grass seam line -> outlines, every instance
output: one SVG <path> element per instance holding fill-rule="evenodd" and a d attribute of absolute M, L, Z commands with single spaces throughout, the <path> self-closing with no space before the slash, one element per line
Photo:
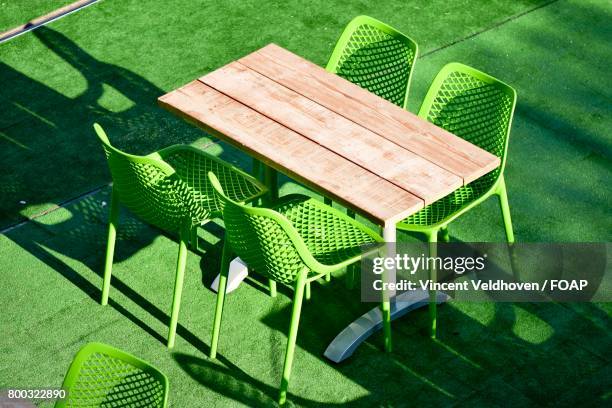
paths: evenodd
<path fill-rule="evenodd" d="M 100 191 L 104 188 L 110 186 L 112 183 L 111 182 L 101 185 L 78 196 L 61 202 L 60 203 L 32 216 L 23 221 L 10 225 L 4 229 L 0 230 L 0 234 L 5 234 L 28 223 L 29 222 L 73 203 L 81 199 L 95 194 Z"/>
<path fill-rule="evenodd" d="M 112 185 L 112 182 L 110 182 L 100 185 L 77 196 L 66 200 L 59 203 L 39 213 L 33 215 L 22 221 L 8 226 L 1 230 L 0 231 L 0 235 L 3 235 L 26 224 L 31 221 L 48 214 L 54 211 L 64 207 L 84 198 L 91 196 L 97 193 L 103 189 Z M 219 143 L 217 142 L 211 142 L 201 147 L 202 150 Z"/>
<path fill-rule="evenodd" d="M 558 0 L 552 0 L 547 2 L 534 7 L 534 8 L 527 10 L 511 16 L 490 26 L 458 39 L 427 52 L 423 53 L 419 58 L 423 58 L 427 56 L 465 41 L 475 37 L 481 34 L 489 31 L 499 27 L 509 22 L 513 21 L 530 13 L 540 9 L 548 6 L 554 3 L 558 2 Z"/>

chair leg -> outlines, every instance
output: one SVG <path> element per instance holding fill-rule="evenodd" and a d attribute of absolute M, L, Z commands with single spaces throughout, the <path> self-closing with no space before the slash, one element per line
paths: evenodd
<path fill-rule="evenodd" d="M 382 317 L 383 331 L 383 339 L 385 352 L 389 353 L 392 352 L 392 346 L 391 323 L 391 303 L 387 293 L 383 291 L 383 299 L 380 306 L 381 310 Z"/>
<path fill-rule="evenodd" d="M 353 264 L 346 266 L 346 276 L 345 280 L 346 288 L 349 290 L 353 289 L 355 281 L 355 273 L 354 266 Z"/>
<path fill-rule="evenodd" d="M 289 331 L 286 351 L 278 401 L 281 406 L 285 404 L 286 400 L 288 387 L 292 366 L 299 323 L 304 292 L 306 284 L 307 271 L 305 270 L 299 274 L 295 287 L 295 292 Z"/>
<path fill-rule="evenodd" d="M 437 291 L 433 290 L 429 290 L 429 302 L 430 324 L 430 336 L 435 339 L 437 334 L 437 303 L 436 299 Z M 438 230 L 435 230 L 428 233 L 429 251 L 429 257 L 437 257 L 437 244 Z M 437 273 L 434 262 L 434 267 L 430 271 L 430 278 L 432 282 L 437 282 Z"/>
<path fill-rule="evenodd" d="M 259 160 L 254 158 L 252 160 L 252 174 L 256 179 L 261 180 L 261 164 Z"/>
<path fill-rule="evenodd" d="M 199 252 L 198 228 L 197 224 L 191 228 L 189 241 L 191 246 L 195 252 Z"/>
<path fill-rule="evenodd" d="M 324 278 L 326 282 L 330 282 L 331 280 L 331 273 L 329 273 L 325 275 L 325 278 Z"/>
<path fill-rule="evenodd" d="M 224 305 L 224 300 L 226 292 L 228 274 L 229 272 L 229 259 L 230 255 L 229 251 L 228 244 L 224 243 L 222 254 L 220 277 L 214 319 L 210 352 L 209 354 L 210 358 L 215 358 L 217 350 L 223 309 Z"/>
<path fill-rule="evenodd" d="M 189 240 L 190 230 L 187 228 L 182 228 L 180 233 L 179 248 L 176 271 L 175 282 L 169 329 L 167 347 L 169 348 L 173 348 L 175 341 L 176 331 L 180 306 L 186 262 L 187 251 L 187 247 Z"/>
<path fill-rule="evenodd" d="M 446 243 L 450 242 L 450 237 L 449 233 L 448 226 L 445 226 L 440 229 L 441 234 L 441 238 L 442 242 L 446 242 Z"/>
<path fill-rule="evenodd" d="M 509 206 L 505 181 L 502 177 L 500 181 L 500 185 L 498 191 L 499 200 L 503 218 L 506 235 L 508 243 L 514 243 L 514 236 Z"/>
<path fill-rule="evenodd" d="M 271 279 L 268 279 L 269 288 L 270 296 L 272 297 L 276 297 L 277 295 L 277 285 L 275 281 Z"/>
<path fill-rule="evenodd" d="M 384 343 L 385 352 L 389 353 L 392 352 L 391 329 L 391 308 L 390 301 L 382 301 L 381 307 L 383 327 L 383 331 Z"/>
<path fill-rule="evenodd" d="M 506 236 L 508 244 L 511 266 L 514 278 L 518 281 L 520 281 L 520 269 L 517 265 L 516 253 L 513 245 L 515 241 L 510 213 L 505 180 L 502 176 L 497 192 L 499 199 Z"/>
<path fill-rule="evenodd" d="M 305 286 L 305 298 L 306 300 L 310 300 L 311 298 L 311 283 L 309 282 L 307 282 Z"/>
<path fill-rule="evenodd" d="M 101 302 L 102 305 L 107 305 L 108 301 L 110 286 L 114 253 L 116 238 L 116 232 L 119 225 L 119 211 L 120 207 L 118 193 L 113 189 L 111 196 L 111 201 L 109 221 L 108 235 L 103 282 Z"/>
<path fill-rule="evenodd" d="M 347 266 L 346 269 L 346 287 L 348 290 L 352 290 L 355 286 L 357 282 L 360 275 L 361 270 L 360 267 L 360 263 L 357 262 Z"/>

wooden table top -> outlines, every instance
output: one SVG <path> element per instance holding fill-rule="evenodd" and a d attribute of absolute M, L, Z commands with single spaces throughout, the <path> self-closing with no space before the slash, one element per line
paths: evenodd
<path fill-rule="evenodd" d="M 277 170 L 383 225 L 397 222 L 499 166 L 499 158 L 468 142 L 274 44 L 271 44 L 158 98 L 159 104 L 222 140 L 228 142 Z"/>

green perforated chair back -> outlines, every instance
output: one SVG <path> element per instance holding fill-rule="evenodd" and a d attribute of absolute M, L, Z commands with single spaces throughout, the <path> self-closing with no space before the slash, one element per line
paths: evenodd
<path fill-rule="evenodd" d="M 166 407 L 169 386 L 167 377 L 154 367 L 142 360 L 129 354 L 105 344 L 97 343 L 89 343 L 80 350 L 75 357 L 64 379 L 63 388 L 67 390 L 67 398 L 58 402 L 55 408 L 74 407 L 135 407 L 158 408 Z"/>
<path fill-rule="evenodd" d="M 516 102 L 516 92 L 512 87 L 487 74 L 460 63 L 451 63 L 444 66 L 434 80 L 426 96 L 419 112 L 419 116 L 478 146 L 500 158 L 502 162 L 501 166 L 488 177 L 497 177 L 502 172 L 505 165 L 507 147 L 511 123 Z"/>
<path fill-rule="evenodd" d="M 271 209 L 250 207 L 237 203 L 226 196 L 214 173 L 209 173 L 209 177 L 217 195 L 222 202 L 223 212 L 226 234 L 226 239 L 233 251 L 251 268 L 264 276 L 279 282 L 290 284 L 296 280 L 298 275 L 306 266 L 304 260 L 305 256 L 311 263 L 315 263 L 302 239 L 289 220 L 281 214 Z"/>
<path fill-rule="evenodd" d="M 391 27 L 371 17 L 365 16 L 358 16 L 349 23 L 341 35 L 327 64 L 326 69 L 399 106 L 406 108 L 409 86 L 414 65 L 418 52 L 418 46 L 413 40 Z"/>
<path fill-rule="evenodd" d="M 162 160 L 151 156 L 137 156 L 125 153 L 111 145 L 103 129 L 98 124 L 94 125 L 97 134 L 103 146 L 113 181 L 113 187 L 119 195 L 122 204 L 144 221 L 165 230 L 172 231 L 178 231 L 189 215 L 181 199 L 180 189 L 184 187 L 182 182 L 176 175 L 174 169 Z"/>
<path fill-rule="evenodd" d="M 175 154 L 172 147 L 159 151 L 166 163 L 170 164 L 182 181 L 189 194 L 185 201 L 185 205 L 190 206 L 195 204 L 197 208 L 188 208 L 196 219 L 210 218 L 220 214 L 220 204 L 207 177 L 208 172 L 212 172 L 217 175 L 228 197 L 237 202 L 241 202 L 261 196 L 265 191 L 265 186 L 248 174 L 236 167 L 214 156 L 207 154 L 192 146 L 179 145 Z M 207 214 L 197 214 L 203 211 Z M 180 189 L 181 195 L 185 191 Z"/>

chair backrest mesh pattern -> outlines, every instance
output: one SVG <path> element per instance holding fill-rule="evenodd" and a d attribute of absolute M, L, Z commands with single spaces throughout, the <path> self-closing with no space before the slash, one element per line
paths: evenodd
<path fill-rule="evenodd" d="M 165 387 L 158 377 L 148 370 L 137 367 L 115 356 L 111 356 L 100 352 L 96 352 L 89 355 L 78 368 L 78 373 L 74 381 L 69 387 L 67 399 L 65 403 L 65 407 L 148 407 L 163 407 L 165 400 Z"/>
<path fill-rule="evenodd" d="M 227 237 L 232 248 L 241 259 L 245 261 L 250 268 L 267 277 L 283 283 L 290 284 L 296 280 L 299 273 L 305 266 L 288 233 L 273 218 L 262 215 L 247 214 L 240 206 L 228 202 L 223 213 Z"/>
<path fill-rule="evenodd" d="M 170 174 L 152 160 L 146 158 L 126 154 L 103 142 L 104 149 L 112 176 L 114 189 L 119 193 L 121 203 L 137 216 L 146 222 L 168 231 L 178 231 L 189 215 L 188 211 L 183 204 L 183 198 L 189 194 L 180 191 L 185 189 L 184 183 L 174 174 Z"/>
<path fill-rule="evenodd" d="M 495 171 L 495 175 L 502 171 L 507 148 L 507 141 L 515 104 L 516 94 L 512 88 L 496 79 L 465 65 L 454 63 L 446 66 L 435 79 L 422 107 L 419 115 L 427 120 L 476 145 L 502 159 L 502 166 Z"/>
<path fill-rule="evenodd" d="M 290 221 L 302 238 L 307 247 L 318 262 L 327 265 L 337 264 L 363 253 L 363 244 L 376 242 L 376 238 L 369 234 L 364 229 L 353 227 L 348 220 L 335 214 L 325 207 L 325 205 L 317 201 L 310 200 L 302 205 L 282 205 L 276 208 Z"/>
<path fill-rule="evenodd" d="M 249 268 L 264 276 L 279 282 L 290 284 L 296 281 L 298 274 L 306 267 L 293 241 L 285 227 L 276 219 L 282 217 L 279 213 L 269 209 L 247 207 L 227 199 L 219 185 L 215 190 L 216 195 L 222 203 L 225 228 L 226 234 L 225 238 L 236 255 L 246 262 Z"/>
<path fill-rule="evenodd" d="M 224 188 L 225 193 L 231 200 L 241 201 L 246 197 L 251 197 L 261 193 L 260 188 L 246 177 L 225 163 L 215 159 L 193 151 L 181 151 L 180 154 L 169 155 L 165 160 L 176 170 L 184 184 L 184 189 L 180 190 L 182 195 L 187 192 L 184 202 L 194 220 L 210 218 L 214 215 L 221 215 L 221 203 L 207 177 L 208 172 L 212 172 L 217 176 Z"/>
<path fill-rule="evenodd" d="M 341 47 L 341 52 L 338 58 L 332 58 L 326 69 L 401 107 L 405 107 L 410 77 L 416 55 L 417 46 L 413 41 L 392 29 L 373 19 L 362 16 L 354 20 L 347 28 L 350 33 L 344 40 L 341 39 L 336 47 Z M 383 25 L 385 29 L 381 29 Z"/>

